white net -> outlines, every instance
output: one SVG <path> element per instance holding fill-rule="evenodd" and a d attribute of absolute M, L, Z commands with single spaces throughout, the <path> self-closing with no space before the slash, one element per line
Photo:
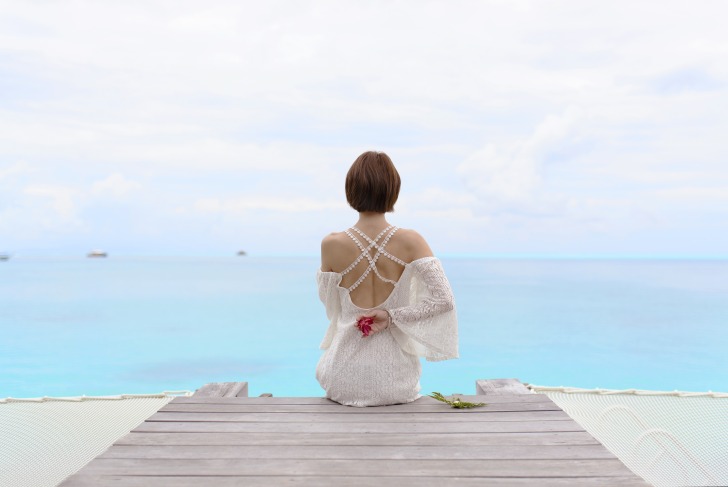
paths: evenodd
<path fill-rule="evenodd" d="M 55 487 L 68 476 L 75 472 L 170 401 L 177 394 L 190 394 L 184 391 L 148 395 L 88 396 L 70 398 L 0 399 L 0 485 L 23 487 Z"/>
<path fill-rule="evenodd" d="M 623 391 L 547 387 L 530 385 L 533 391 L 545 394 L 606 447 L 634 472 L 657 487 L 678 486 L 728 486 L 728 394 L 716 393 L 689 393 L 629 390 Z"/>

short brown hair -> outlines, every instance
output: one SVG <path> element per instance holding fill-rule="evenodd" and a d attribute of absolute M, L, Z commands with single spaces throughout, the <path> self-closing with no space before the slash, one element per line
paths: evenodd
<path fill-rule="evenodd" d="M 389 156 L 382 152 L 368 151 L 360 155 L 352 165 L 347 174 L 345 182 L 345 189 L 347 200 L 350 206 L 359 212 L 371 211 L 381 213 L 392 212 L 398 197 L 401 183 L 400 177 Z"/>

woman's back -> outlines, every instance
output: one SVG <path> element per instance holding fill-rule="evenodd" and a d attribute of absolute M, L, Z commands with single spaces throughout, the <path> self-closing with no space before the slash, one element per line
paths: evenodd
<path fill-rule="evenodd" d="M 357 225 L 348 230 L 331 234 L 322 241 L 322 271 L 329 272 L 344 273 L 339 286 L 348 289 L 351 300 L 356 306 L 365 309 L 375 308 L 388 298 L 405 269 L 404 264 L 423 257 L 432 256 L 432 252 L 424 239 L 415 231 L 380 224 L 376 225 Z"/>

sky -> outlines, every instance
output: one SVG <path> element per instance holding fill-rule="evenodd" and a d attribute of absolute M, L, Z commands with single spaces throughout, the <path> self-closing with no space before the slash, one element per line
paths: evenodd
<path fill-rule="evenodd" d="M 263 1 L 0 1 L 0 250 L 20 255 L 80 255 L 96 247 L 117 255 L 230 255 L 242 249 L 252 255 L 317 254 L 322 236 L 354 224 L 358 215 L 346 205 L 342 182 L 350 165 L 363 150 L 381 150 L 390 155 L 402 177 L 402 192 L 389 222 L 420 231 L 437 254 L 728 256 L 728 5 L 725 1 Z"/>

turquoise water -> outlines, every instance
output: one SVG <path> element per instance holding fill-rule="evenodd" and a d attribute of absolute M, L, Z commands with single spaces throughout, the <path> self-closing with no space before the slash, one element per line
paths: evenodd
<path fill-rule="evenodd" d="M 313 375 L 327 321 L 314 284 L 318 258 L 148 258 L 116 257 L 105 259 L 16 257 L 0 265 L 0 397 L 22 397 L 142 393 L 194 388 L 211 381 L 249 381 L 251 396 L 270 391 L 276 395 L 322 395 Z M 460 325 L 460 360 L 423 364 L 422 391 L 472 393 L 477 378 L 515 377 L 532 384 L 586 387 L 728 391 L 728 362 L 724 348 L 728 342 L 728 260 L 624 260 L 443 258 L 443 263 L 454 290 Z"/>

